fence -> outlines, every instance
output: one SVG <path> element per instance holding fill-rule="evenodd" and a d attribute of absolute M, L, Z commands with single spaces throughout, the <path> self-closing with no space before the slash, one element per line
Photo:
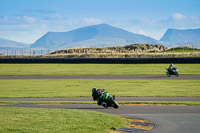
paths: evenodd
<path fill-rule="evenodd" d="M 28 56 L 28 55 L 31 56 L 44 55 L 54 51 L 55 51 L 57 50 L 43 49 L 28 49 L 22 48 L 24 49 L 5 49 L 7 50 L 3 49 L 5 50 L 0 50 L 0 55 L 9 56 L 25 56 L 23 55 Z"/>
<path fill-rule="evenodd" d="M 200 63 L 200 57 L 191 57 L 187 58 L 0 58 L 0 63 L 71 63 L 78 64 L 85 63 L 102 64 L 143 64 L 160 63 L 178 63 L 182 64 L 193 63 Z"/>

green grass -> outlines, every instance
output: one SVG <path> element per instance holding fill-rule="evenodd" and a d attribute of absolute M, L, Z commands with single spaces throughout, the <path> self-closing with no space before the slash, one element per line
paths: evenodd
<path fill-rule="evenodd" d="M 186 105 L 193 106 L 200 105 L 200 102 L 198 101 L 116 101 L 120 104 L 125 105 L 132 105 L 130 104 L 139 105 L 144 105 L 142 104 L 147 105 Z M 72 104 L 96 104 L 96 102 L 94 101 L 0 101 L 0 104 L 15 104 L 28 103 L 32 103 L 45 104 L 43 105 L 48 104 L 55 105 Z"/>
<path fill-rule="evenodd" d="M 4 107 L 0 107 L 0 132 L 5 133 L 17 132 L 24 133 L 79 133 L 103 133 L 108 132 L 113 130 L 110 128 L 120 128 L 125 126 L 130 123 L 129 122 L 129 121 L 124 118 L 122 118 L 118 116 L 98 112 L 90 111 L 73 110 L 67 109 L 69 110 L 61 109 L 48 109 L 30 108 L 26 108 Z"/>
<path fill-rule="evenodd" d="M 172 49 L 174 48 L 170 49 L 164 52 L 169 53 L 167 52 L 174 53 L 172 52 L 177 53 L 191 53 L 196 52 L 194 53 L 199 52 L 200 52 L 200 49 L 193 49 L 195 50 L 191 49 L 190 49 L 176 48 Z"/>
<path fill-rule="evenodd" d="M 74 79 L 70 80 L 51 80 L 48 79 L 44 80 L 0 80 L 0 97 L 91 97 L 91 89 L 94 87 L 104 89 L 114 95 L 119 96 L 175 96 L 200 96 L 200 84 L 199 80 L 102 80 L 86 80 L 88 79 L 78 80 Z"/>
<path fill-rule="evenodd" d="M 168 64 L 0 64 L 0 75 L 160 75 L 165 74 L 165 69 L 170 65 Z M 179 73 L 183 75 L 186 74 L 192 75 L 192 74 L 196 75 L 200 75 L 200 64 L 173 64 L 179 69 Z"/>
<path fill-rule="evenodd" d="M 130 104 L 143 105 L 143 104 L 146 105 L 185 105 L 192 106 L 196 106 L 200 105 L 200 102 L 198 101 L 122 101 L 117 103 L 121 104 L 130 105 Z"/>

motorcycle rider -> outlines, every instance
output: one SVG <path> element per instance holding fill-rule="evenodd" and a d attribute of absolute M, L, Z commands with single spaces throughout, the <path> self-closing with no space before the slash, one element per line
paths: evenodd
<path fill-rule="evenodd" d="M 175 68 L 175 66 L 171 63 L 169 67 L 168 66 L 168 71 L 171 72 L 172 72 L 173 68 Z"/>
<path fill-rule="evenodd" d="M 107 103 L 103 102 L 103 96 L 102 92 L 106 91 L 103 89 L 99 89 L 93 88 L 92 91 L 92 96 L 94 101 L 97 101 L 98 105 L 101 105 L 106 106 L 106 104 Z"/>

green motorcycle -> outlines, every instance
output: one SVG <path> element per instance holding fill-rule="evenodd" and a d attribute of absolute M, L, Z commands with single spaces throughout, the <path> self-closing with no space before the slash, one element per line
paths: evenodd
<path fill-rule="evenodd" d="M 175 75 L 177 78 L 179 76 L 178 71 L 178 69 L 174 67 L 175 68 L 170 69 L 166 68 L 166 74 L 169 78 L 171 75 Z"/>
<path fill-rule="evenodd" d="M 102 106 L 106 107 L 104 108 L 112 107 L 117 109 L 118 107 L 119 109 L 119 106 L 117 102 L 115 100 L 115 96 L 112 97 L 108 92 L 103 92 L 102 95 L 103 96 L 102 101 Z"/>

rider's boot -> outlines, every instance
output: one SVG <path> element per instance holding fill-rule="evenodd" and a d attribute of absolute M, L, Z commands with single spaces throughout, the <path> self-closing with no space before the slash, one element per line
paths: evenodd
<path fill-rule="evenodd" d="M 113 99 L 115 100 L 115 95 L 113 95 Z"/>
<path fill-rule="evenodd" d="M 107 103 L 103 102 L 101 103 L 103 107 L 107 108 L 107 106 L 108 108 Z"/>

